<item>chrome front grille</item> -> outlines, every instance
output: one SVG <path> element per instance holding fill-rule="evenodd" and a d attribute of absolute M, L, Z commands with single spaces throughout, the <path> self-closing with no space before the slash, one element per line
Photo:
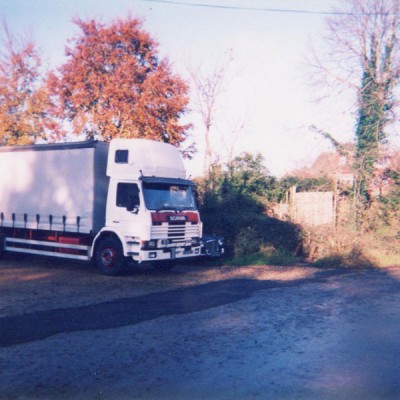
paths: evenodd
<path fill-rule="evenodd" d="M 169 239 L 173 241 L 182 241 L 189 240 L 194 237 L 200 237 L 200 228 L 199 224 L 187 223 L 183 225 L 174 225 L 167 223 L 163 223 L 160 225 L 153 225 L 151 229 L 151 239 Z"/>

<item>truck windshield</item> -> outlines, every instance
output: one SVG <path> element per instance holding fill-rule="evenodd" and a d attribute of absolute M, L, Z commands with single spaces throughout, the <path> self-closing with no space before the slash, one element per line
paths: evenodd
<path fill-rule="evenodd" d="M 179 185 L 166 183 L 152 182 L 143 182 L 143 193 L 147 209 L 152 210 L 197 210 L 195 199 L 192 190 L 192 186 L 188 185 Z"/>

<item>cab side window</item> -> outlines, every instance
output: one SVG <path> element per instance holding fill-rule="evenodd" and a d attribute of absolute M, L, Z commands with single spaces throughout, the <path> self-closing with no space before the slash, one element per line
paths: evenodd
<path fill-rule="evenodd" d="M 139 190 L 137 184 L 129 183 L 117 183 L 117 191 L 116 206 L 125 208 L 129 211 L 132 211 L 140 206 Z"/>
<path fill-rule="evenodd" d="M 115 155 L 115 163 L 119 164 L 123 163 L 122 164 L 128 163 L 129 153 L 129 151 L 127 150 L 116 150 Z"/>

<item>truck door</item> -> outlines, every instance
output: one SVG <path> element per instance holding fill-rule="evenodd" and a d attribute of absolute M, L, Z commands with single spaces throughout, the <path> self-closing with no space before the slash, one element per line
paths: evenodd
<path fill-rule="evenodd" d="M 109 222 L 113 225 L 118 227 L 123 230 L 127 230 L 123 227 L 130 224 L 137 218 L 140 206 L 140 202 L 139 189 L 137 183 L 125 182 L 117 182 L 116 185 L 114 195 L 111 194 L 112 210 L 112 216 Z M 109 210 L 111 212 L 111 206 Z"/>

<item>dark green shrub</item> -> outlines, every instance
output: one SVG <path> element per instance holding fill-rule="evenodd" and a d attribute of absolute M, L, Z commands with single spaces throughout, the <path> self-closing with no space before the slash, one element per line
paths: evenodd
<path fill-rule="evenodd" d="M 246 153 L 228 163 L 225 169 L 220 164 L 213 167 L 206 178 L 198 180 L 199 202 L 205 233 L 214 233 L 224 236 L 227 247 L 227 253 L 229 257 L 253 257 L 264 258 L 263 249 L 272 247 L 275 255 L 288 254 L 295 254 L 300 247 L 300 231 L 299 227 L 291 223 L 275 219 L 267 216 L 268 201 L 276 196 L 277 188 L 277 181 L 270 176 L 268 171 L 262 164 L 263 160 L 261 155 L 253 155 Z"/>
<path fill-rule="evenodd" d="M 260 252 L 261 247 L 273 246 L 276 249 L 283 249 L 294 254 L 300 246 L 300 230 L 298 226 L 294 224 L 276 219 L 265 215 L 263 206 L 254 200 L 248 197 L 240 195 L 236 196 L 231 195 L 223 199 L 210 199 L 201 206 L 201 213 L 204 224 L 204 232 L 224 235 L 227 246 L 227 251 L 229 256 L 242 256 L 254 254 Z"/>

